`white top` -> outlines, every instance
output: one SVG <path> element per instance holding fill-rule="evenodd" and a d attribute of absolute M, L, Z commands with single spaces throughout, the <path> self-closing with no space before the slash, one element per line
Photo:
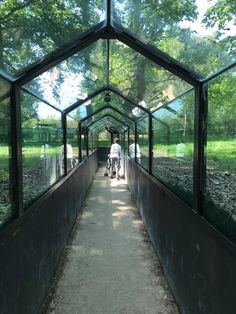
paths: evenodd
<path fill-rule="evenodd" d="M 135 158 L 135 143 L 132 143 L 129 147 L 129 153 L 131 158 Z M 137 155 L 137 158 L 140 158 L 141 156 L 141 154 L 139 144 L 136 144 L 136 148 L 137 152 L 136 151 Z"/>
<path fill-rule="evenodd" d="M 67 157 L 68 159 L 72 159 L 73 157 L 73 149 L 71 145 L 72 144 L 68 144 L 66 145 Z M 62 156 L 64 153 L 64 145 L 62 145 L 61 148 Z"/>
<path fill-rule="evenodd" d="M 110 153 L 110 157 L 112 158 L 116 158 L 114 157 L 120 158 L 121 148 L 121 146 L 119 144 L 115 143 L 116 144 L 112 144 L 111 146 Z"/>

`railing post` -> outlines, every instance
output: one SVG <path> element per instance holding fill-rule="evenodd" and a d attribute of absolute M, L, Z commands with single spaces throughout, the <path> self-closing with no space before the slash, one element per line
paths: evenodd
<path fill-rule="evenodd" d="M 135 122 L 135 140 L 134 138 L 135 142 L 135 162 L 137 162 L 137 122 Z"/>
<path fill-rule="evenodd" d="M 194 135 L 194 153 L 193 176 L 193 209 L 200 215 L 202 215 L 203 209 L 203 199 L 205 191 L 206 183 L 206 163 L 204 154 L 206 139 L 207 118 L 208 100 L 208 88 L 207 84 L 199 84 L 195 89 L 195 112 Z"/>
<path fill-rule="evenodd" d="M 22 159 L 22 140 L 21 117 L 21 112 L 20 91 L 20 87 L 12 83 L 11 94 L 11 104 L 10 108 L 11 120 L 11 152 L 10 181 L 12 182 L 11 195 L 13 210 L 16 216 L 17 217 L 21 216 L 24 212 L 23 207 L 23 182 Z"/>
<path fill-rule="evenodd" d="M 149 136 L 149 159 L 148 170 L 149 174 L 152 174 L 152 170 L 153 156 L 153 136 L 152 119 L 152 115 L 150 111 L 149 116 L 149 123 L 148 128 L 149 128 L 148 132 Z"/>
<path fill-rule="evenodd" d="M 62 120 L 63 136 L 63 140 L 64 150 L 63 154 L 64 158 L 64 173 L 66 176 L 67 172 L 67 125 L 66 114 L 62 113 Z"/>
<path fill-rule="evenodd" d="M 78 144 L 79 150 L 79 157 L 78 155 L 79 159 L 79 163 L 83 162 L 82 161 L 82 137 L 81 130 L 82 132 L 81 122 L 79 122 L 79 126 L 78 131 L 79 132 L 78 137 L 78 142 L 79 146 Z"/>

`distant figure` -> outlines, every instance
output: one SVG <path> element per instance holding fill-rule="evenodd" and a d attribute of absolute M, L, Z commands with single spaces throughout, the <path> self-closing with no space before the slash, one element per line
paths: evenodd
<path fill-rule="evenodd" d="M 45 145 L 44 143 L 41 147 L 40 154 L 40 158 L 44 158 L 48 156 L 48 149 L 52 147 L 51 146 L 45 143 Z"/>
<path fill-rule="evenodd" d="M 183 158 L 185 155 L 185 144 L 181 142 L 182 143 L 177 144 L 176 147 L 176 157 L 181 158 Z"/>
<path fill-rule="evenodd" d="M 66 143 L 68 144 L 66 144 L 67 160 L 67 170 L 71 169 L 72 167 L 73 169 L 73 149 L 71 145 L 71 144 Z M 61 146 L 62 161 L 62 165 L 64 165 L 64 145 Z"/>
<path fill-rule="evenodd" d="M 121 155 L 121 146 L 118 144 L 119 140 L 120 139 L 116 138 L 114 140 L 114 144 L 111 145 L 110 151 L 110 155 L 111 165 L 109 171 L 109 175 L 111 179 L 113 176 L 113 169 L 115 165 L 116 175 L 116 179 L 119 180 L 120 161 Z"/>
<path fill-rule="evenodd" d="M 131 139 L 130 141 L 131 143 L 129 147 L 129 154 L 132 159 L 135 159 L 135 144 L 134 139 Z M 140 165 L 141 161 L 141 153 L 139 144 L 137 142 L 136 147 L 136 153 L 137 161 Z"/>

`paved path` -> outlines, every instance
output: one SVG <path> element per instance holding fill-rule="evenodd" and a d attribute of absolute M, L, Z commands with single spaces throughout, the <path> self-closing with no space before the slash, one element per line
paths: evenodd
<path fill-rule="evenodd" d="M 52 300 L 47 313 L 64 314 L 166 314 L 177 314 L 178 312 L 168 289 L 157 259 L 150 244 L 134 202 L 125 180 L 116 181 L 103 176 L 104 168 L 99 168 L 84 204 L 82 214 L 78 220 L 72 241 L 68 246 L 68 252 L 58 280 Z"/>

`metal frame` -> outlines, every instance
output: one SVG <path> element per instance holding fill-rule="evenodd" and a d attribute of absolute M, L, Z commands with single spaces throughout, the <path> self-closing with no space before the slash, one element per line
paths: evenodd
<path fill-rule="evenodd" d="M 23 208 L 23 180 L 22 157 L 22 136 L 21 121 L 20 98 L 20 89 L 18 85 L 12 84 L 11 89 L 11 104 L 10 108 L 11 120 L 11 159 L 10 176 L 12 184 L 11 196 L 12 204 L 14 214 L 17 217 L 21 217 L 24 211 Z"/>
<path fill-rule="evenodd" d="M 163 68 L 192 85 L 195 89 L 195 104 L 194 149 L 193 199 L 194 209 L 201 216 L 205 186 L 205 173 L 206 165 L 204 157 L 204 148 L 206 137 L 206 132 L 207 110 L 208 102 L 207 95 L 208 87 L 207 83 L 236 66 L 235 62 L 214 74 L 206 78 L 204 78 L 173 58 L 155 47 L 144 42 L 136 38 L 134 34 L 112 20 L 112 0 L 107 0 L 106 19 L 61 47 L 53 51 L 24 69 L 20 75 L 15 78 L 8 74 L 4 74 L 0 70 L 0 77 L 2 77 L 12 84 L 11 93 L 11 155 L 12 161 L 10 173 L 13 184 L 12 191 L 12 200 L 14 211 L 17 217 L 23 215 L 23 184 L 22 161 L 22 143 L 21 122 L 20 99 L 20 88 L 21 88 L 46 104 L 62 113 L 64 140 L 66 144 L 66 122 L 65 115 L 95 96 L 104 91 L 110 91 L 115 93 L 125 100 L 149 114 L 149 129 L 150 135 L 152 131 L 152 113 L 122 94 L 119 90 L 109 85 L 109 66 L 110 54 L 109 39 L 116 39 L 121 41 L 128 46 Z M 80 100 L 65 110 L 61 111 L 60 109 L 56 108 L 27 89 L 23 85 L 66 59 L 97 41 L 99 39 L 107 39 L 107 49 L 106 58 L 107 62 L 106 85 L 90 95 L 84 100 Z M 152 149 L 152 134 L 149 143 L 149 158 L 150 160 Z M 79 144 L 81 147 L 81 120 L 79 123 Z M 137 129 L 136 122 L 131 119 L 135 124 L 136 128 L 135 133 L 137 143 Z M 128 145 L 129 147 L 130 130 L 128 125 Z M 151 162 L 149 159 L 149 171 L 151 174 Z M 88 133 L 87 135 L 87 157 L 88 155 Z M 104 116 L 110 116 L 117 121 L 116 118 L 108 114 Z"/>

